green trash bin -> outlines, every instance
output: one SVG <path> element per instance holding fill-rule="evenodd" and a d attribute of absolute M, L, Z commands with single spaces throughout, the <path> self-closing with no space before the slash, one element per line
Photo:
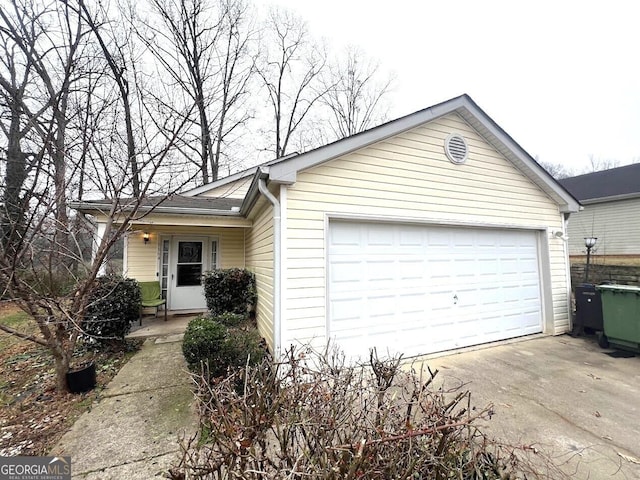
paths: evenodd
<path fill-rule="evenodd" d="M 595 288 L 601 292 L 604 334 L 599 339 L 600 346 L 605 347 L 609 344 L 613 347 L 640 353 L 640 287 L 624 285 L 600 285 Z"/>

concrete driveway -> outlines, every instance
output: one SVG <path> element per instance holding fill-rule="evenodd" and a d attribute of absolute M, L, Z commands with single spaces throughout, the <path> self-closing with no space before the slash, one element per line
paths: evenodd
<path fill-rule="evenodd" d="M 492 402 L 496 414 L 488 424 L 488 434 L 512 444 L 533 445 L 552 456 L 556 464 L 574 479 L 640 479 L 640 356 L 625 358 L 613 350 L 601 350 L 593 337 L 574 338 L 565 335 L 557 337 L 541 337 L 488 348 L 428 359 L 424 362 L 432 369 L 438 368 L 440 380 L 451 386 L 455 383 L 465 382 L 472 393 L 472 403 L 480 407 Z"/>

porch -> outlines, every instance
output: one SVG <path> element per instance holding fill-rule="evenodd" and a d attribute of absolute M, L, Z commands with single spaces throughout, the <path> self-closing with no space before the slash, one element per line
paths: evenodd
<path fill-rule="evenodd" d="M 201 279 L 203 274 L 215 268 L 241 268 L 245 267 L 244 231 L 246 227 L 223 227 L 176 225 L 162 225 L 154 224 L 133 224 L 125 237 L 124 248 L 124 275 L 141 281 L 159 281 L 162 297 L 166 299 L 169 311 L 176 313 L 206 310 L 206 303 Z"/>
<path fill-rule="evenodd" d="M 129 333 L 125 338 L 142 338 L 173 335 L 179 335 L 183 334 L 187 327 L 188 323 L 199 315 L 198 313 L 184 313 L 173 311 L 168 311 L 167 321 L 164 320 L 164 315 L 161 310 L 156 318 L 154 315 L 143 315 L 141 326 L 138 321 L 133 322 Z"/>

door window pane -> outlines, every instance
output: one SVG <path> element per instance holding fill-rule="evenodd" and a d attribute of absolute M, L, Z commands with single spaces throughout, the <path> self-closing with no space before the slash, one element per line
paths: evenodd
<path fill-rule="evenodd" d="M 167 291 L 168 284 L 169 264 L 169 258 L 170 242 L 167 238 L 162 241 L 162 248 L 161 283 L 161 294 L 162 298 L 166 299 L 168 298 Z"/>
<path fill-rule="evenodd" d="M 213 240 L 215 241 L 212 241 L 211 250 L 211 269 L 215 269 L 217 268 L 218 260 L 218 244 L 217 240 Z"/>
<path fill-rule="evenodd" d="M 196 286 L 201 285 L 201 281 L 203 265 L 203 247 L 204 243 L 200 241 L 180 241 L 178 244 L 177 279 L 176 286 Z"/>
<path fill-rule="evenodd" d="M 179 242 L 178 249 L 178 263 L 202 263 L 202 250 L 203 242 Z"/>
<path fill-rule="evenodd" d="M 188 264 L 184 265 L 177 265 L 177 286 L 196 286 L 201 284 L 202 268 L 202 264 Z"/>

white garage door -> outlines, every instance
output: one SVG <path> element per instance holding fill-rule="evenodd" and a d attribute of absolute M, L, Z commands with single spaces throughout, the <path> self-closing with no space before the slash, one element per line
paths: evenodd
<path fill-rule="evenodd" d="M 370 348 L 375 346 L 380 354 L 399 353 L 409 356 L 441 351 L 542 332 L 542 320 L 539 266 L 536 233 L 532 231 L 403 225 L 399 224 L 332 221 L 329 228 L 329 336 L 341 346 L 348 355 L 367 357 Z"/>

